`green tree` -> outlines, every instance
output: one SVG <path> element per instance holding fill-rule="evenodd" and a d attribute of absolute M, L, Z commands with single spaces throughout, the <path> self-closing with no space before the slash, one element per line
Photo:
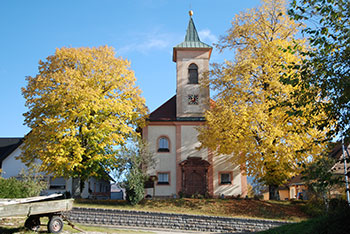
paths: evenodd
<path fill-rule="evenodd" d="M 319 158 L 310 164 L 306 165 L 302 173 L 303 175 L 302 179 L 305 181 L 309 189 L 310 194 L 317 200 L 322 200 L 324 203 L 327 210 L 328 208 L 329 201 L 331 197 L 330 192 L 343 182 L 342 176 L 334 174 L 331 169 L 336 164 L 336 160 L 327 156 L 324 156 Z"/>
<path fill-rule="evenodd" d="M 298 105 L 306 105 L 310 99 L 306 97 L 315 96 L 320 100 L 325 100 L 327 104 L 319 100 L 317 108 L 313 109 L 316 112 L 321 109 L 327 112 L 328 120 L 319 123 L 321 127 L 329 127 L 329 123 L 336 123 L 336 126 L 331 128 L 330 135 L 332 136 L 344 132 L 348 138 L 350 135 L 350 127 L 349 123 L 350 117 L 350 23 L 350 1 L 346 0 L 292 0 L 289 13 L 294 19 L 306 23 L 307 26 L 303 31 L 308 37 L 312 50 L 306 51 L 307 58 L 300 68 L 299 72 L 302 76 L 300 88 L 296 95 L 302 95 L 307 98 L 301 99 Z M 309 92 L 313 89 L 317 89 L 321 92 Z"/>
<path fill-rule="evenodd" d="M 29 82 L 22 92 L 26 100 L 26 105 L 29 110 L 25 114 L 25 124 L 32 130 L 25 138 L 21 160 L 29 165 L 37 159 L 41 161 L 40 170 L 57 176 L 80 178 L 80 191 L 82 191 L 84 183 L 90 176 L 99 177 L 106 174 L 101 172 L 115 166 L 118 153 L 118 147 L 125 144 L 130 137 L 137 135 L 135 128 L 141 121 L 146 111 L 144 99 L 140 95 L 141 91 L 135 84 L 135 78 L 128 61 L 121 58 L 116 58 L 112 48 L 106 46 L 95 48 L 65 48 L 57 49 L 54 55 L 48 57 L 46 61 L 39 61 L 39 73 L 34 77 L 29 76 L 25 79 Z"/>
<path fill-rule="evenodd" d="M 303 47 L 303 41 L 295 39 L 300 26 L 288 17 L 284 0 L 264 0 L 262 6 L 236 15 L 226 36 L 222 37 L 217 47 L 221 50 L 228 49 L 234 50 L 235 56 L 233 61 L 227 61 L 223 64 L 215 64 L 212 70 L 210 84 L 217 93 L 214 106 L 206 113 L 206 123 L 200 130 L 199 138 L 203 147 L 207 147 L 220 154 L 230 155 L 235 163 L 246 165 L 247 173 L 269 186 L 270 199 L 278 199 L 278 186 L 300 171 L 300 165 L 306 162 L 310 156 L 315 157 L 321 152 L 324 146 L 323 142 L 325 135 L 314 127 L 312 124 L 323 119 L 325 115 L 314 115 L 308 111 L 310 107 L 306 105 L 296 110 L 302 113 L 298 116 L 290 114 L 294 110 L 283 104 L 288 101 L 294 103 L 292 93 L 300 87 L 280 82 L 283 74 L 295 74 L 295 70 L 291 64 L 300 64 L 303 58 L 301 54 L 283 52 L 293 47 L 296 40 Z"/>
<path fill-rule="evenodd" d="M 149 151 L 148 145 L 139 137 L 133 139 L 130 143 L 123 148 L 120 154 L 119 161 L 119 165 L 115 171 L 115 176 L 119 178 L 125 176 L 123 183 L 126 190 L 127 195 L 127 199 L 130 204 L 135 205 L 141 201 L 144 197 L 144 183 L 148 178 L 147 171 L 155 166 L 154 154 Z"/>

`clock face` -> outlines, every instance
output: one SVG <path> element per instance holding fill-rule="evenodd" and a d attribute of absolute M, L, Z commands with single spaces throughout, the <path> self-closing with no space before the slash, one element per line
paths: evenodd
<path fill-rule="evenodd" d="M 190 94 L 192 95 L 188 95 L 188 104 L 191 105 L 198 105 L 198 95 Z"/>

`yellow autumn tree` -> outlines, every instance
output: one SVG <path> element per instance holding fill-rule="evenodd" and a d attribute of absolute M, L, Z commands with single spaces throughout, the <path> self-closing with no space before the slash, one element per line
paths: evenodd
<path fill-rule="evenodd" d="M 105 171 L 117 164 L 116 157 L 120 146 L 124 145 L 129 138 L 137 134 L 135 129 L 142 119 L 146 112 L 145 101 L 141 96 L 141 91 L 135 84 L 136 79 L 128 61 L 121 58 L 116 58 L 113 48 L 105 46 L 94 48 L 65 48 L 57 49 L 54 55 L 48 57 L 46 61 L 39 61 L 39 73 L 34 77 L 28 76 L 26 79 L 28 83 L 22 90 L 29 111 L 25 113 L 25 124 L 32 130 L 25 138 L 21 160 L 28 165 L 37 160 L 41 161 L 40 170 L 56 176 L 79 178 L 82 192 L 84 182 L 89 176 L 99 177 L 106 175 Z"/>
<path fill-rule="evenodd" d="M 302 57 L 299 53 L 289 53 L 285 51 L 298 44 L 303 47 L 304 41 L 295 39 L 299 26 L 286 15 L 285 0 L 263 0 L 261 7 L 248 10 L 240 13 L 233 18 L 231 27 L 226 36 L 222 37 L 217 46 L 220 50 L 229 49 L 234 51 L 234 59 L 223 64 L 214 64 L 211 73 L 210 84 L 216 93 L 215 102 L 206 114 L 206 124 L 199 129 L 199 138 L 203 147 L 207 147 L 219 154 L 228 154 L 236 164 L 246 165 L 247 173 L 269 186 L 270 199 L 278 199 L 278 186 L 284 183 L 299 171 L 300 165 L 307 162 L 321 153 L 324 148 L 325 134 L 314 127 L 315 123 L 326 116 L 318 114 L 313 114 L 307 106 L 296 110 L 285 104 L 292 102 L 296 97 L 291 94 L 299 87 L 293 83 L 287 84 L 282 83 L 283 75 L 287 77 L 295 72 L 292 68 L 301 63 Z M 295 79 L 300 78 L 296 74 Z"/>

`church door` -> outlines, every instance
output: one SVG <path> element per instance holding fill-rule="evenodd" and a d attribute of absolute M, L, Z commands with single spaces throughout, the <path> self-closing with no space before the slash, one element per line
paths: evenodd
<path fill-rule="evenodd" d="M 207 187 L 206 179 L 206 175 L 205 171 L 201 170 L 202 171 L 198 172 L 195 170 L 191 172 L 189 170 L 185 175 L 185 194 L 190 195 L 198 194 L 205 195 L 205 194 L 207 191 L 206 187 Z"/>
<path fill-rule="evenodd" d="M 201 159 L 201 158 L 194 157 L 186 160 L 181 163 L 183 176 L 182 191 L 186 196 L 197 195 L 199 194 L 204 195 L 208 192 L 208 184 L 207 177 L 208 168 L 210 164 L 206 161 Z"/>

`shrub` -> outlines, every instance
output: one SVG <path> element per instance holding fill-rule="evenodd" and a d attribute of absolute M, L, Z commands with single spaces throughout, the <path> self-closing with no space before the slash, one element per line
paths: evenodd
<path fill-rule="evenodd" d="M 0 198 L 23 198 L 35 196 L 39 195 L 41 191 L 47 188 L 47 183 L 43 180 L 43 176 L 36 173 L 32 169 L 26 172 L 22 171 L 19 175 L 19 179 L 12 177 L 7 179 L 3 178 L 0 178 Z"/>
<path fill-rule="evenodd" d="M 318 200 L 314 199 L 307 202 L 303 208 L 302 208 L 304 212 L 308 215 L 312 217 L 316 217 L 324 215 L 326 212 L 326 208 L 322 200 Z"/>
<path fill-rule="evenodd" d="M 329 210 L 328 212 L 332 214 L 333 213 L 341 213 L 347 211 L 349 211 L 349 207 L 348 202 L 342 199 L 332 198 L 329 202 Z"/>

